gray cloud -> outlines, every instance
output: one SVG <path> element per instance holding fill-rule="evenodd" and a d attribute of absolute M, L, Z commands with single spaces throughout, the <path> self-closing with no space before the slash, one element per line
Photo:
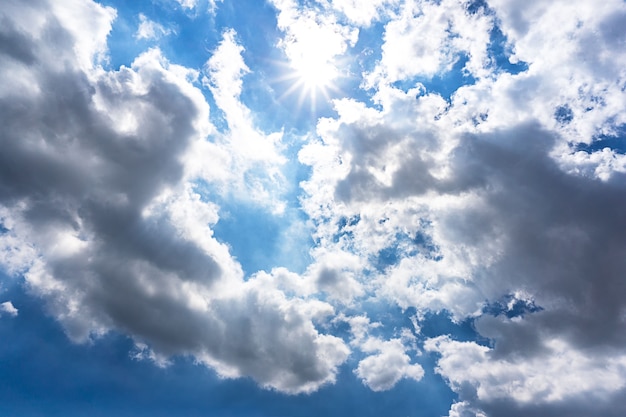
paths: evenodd
<path fill-rule="evenodd" d="M 229 255 L 228 248 L 214 239 L 209 225 L 217 221 L 217 209 L 194 194 L 186 174 L 186 157 L 193 144 L 204 140 L 208 125 L 208 105 L 200 93 L 154 49 L 143 54 L 130 67 L 108 72 L 97 65 L 86 69 L 79 53 L 96 57 L 102 38 L 91 44 L 66 27 L 65 7 L 86 7 L 94 34 L 109 32 L 112 14 L 88 1 L 66 4 L 32 1 L 0 6 L 2 26 L 0 37 L 0 71 L 6 75 L 0 83 L 0 219 L 4 228 L 2 249 L 17 246 L 27 255 L 12 272 L 22 272 L 29 290 L 44 299 L 49 312 L 62 323 L 70 339 L 80 342 L 111 330 L 126 332 L 141 346 L 148 345 L 153 358 L 163 364 L 169 355 L 191 355 L 225 377 L 250 376 L 267 388 L 293 393 L 314 391 L 322 384 L 334 381 L 338 366 L 350 352 L 341 339 L 319 333 L 313 322 L 333 313 L 329 304 L 287 297 L 268 282 L 261 285 L 254 278 L 244 282 L 240 265 Z"/>
<path fill-rule="evenodd" d="M 548 155 L 553 143 L 552 135 L 531 125 L 492 134 L 468 138 L 472 149 L 463 158 L 474 159 L 484 172 L 472 175 L 485 175 L 484 200 L 490 217 L 485 228 L 484 212 L 468 211 L 445 220 L 442 225 L 450 239 L 461 245 L 472 245 L 480 234 L 482 239 L 502 241 L 502 256 L 496 263 L 481 273 L 481 285 L 486 295 L 492 299 L 498 296 L 497 292 L 523 290 L 531 294 L 546 310 L 527 317 L 535 331 L 564 332 L 579 345 L 622 345 L 624 324 L 622 313 L 626 305 L 621 295 L 626 289 L 623 278 L 626 265 L 626 237 L 620 232 L 626 225 L 623 213 L 626 208 L 626 183 L 620 173 L 607 182 L 564 173 Z"/>
<path fill-rule="evenodd" d="M 404 253 L 382 274 L 379 293 L 393 296 L 402 307 L 451 310 L 459 319 L 476 314 L 476 301 L 494 302 L 509 294 L 534 303 L 542 309 L 513 318 L 484 314 L 475 319 L 475 329 L 494 344 L 485 350 L 442 343 L 431 349 L 442 354 L 439 371 L 468 404 L 467 410 L 483 410 L 490 416 L 506 415 L 504 404 L 514 404 L 521 413 L 531 410 L 533 415 L 561 415 L 589 397 L 601 402 L 598 407 L 618 416 L 616 402 L 624 382 L 622 349 L 626 341 L 625 294 L 626 238 L 622 232 L 626 227 L 626 181 L 622 173 L 614 172 L 607 180 L 565 172 L 551 154 L 564 139 L 535 120 L 485 132 L 446 134 L 448 119 L 440 118 L 438 134 L 429 124 L 389 128 L 395 120 L 394 108 L 415 108 L 417 115 L 427 95 L 416 100 L 407 93 L 406 101 L 399 100 L 383 113 L 358 115 L 355 121 L 345 117 L 346 111 L 321 133 L 327 147 L 337 153 L 327 159 L 336 161 L 338 174 L 314 171 L 312 183 L 331 184 L 336 210 L 346 218 L 361 214 L 359 223 L 344 239 L 347 245 L 356 245 L 365 254 L 377 254 L 376 239 L 396 233 L 423 233 L 438 249 L 443 259 L 430 260 L 418 251 Z M 414 209 L 421 206 L 422 217 L 409 217 Z M 564 366 L 567 361 L 579 363 L 568 371 Z"/>

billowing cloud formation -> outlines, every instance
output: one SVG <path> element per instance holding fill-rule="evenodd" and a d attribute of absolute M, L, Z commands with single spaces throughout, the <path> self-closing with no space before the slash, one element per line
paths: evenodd
<path fill-rule="evenodd" d="M 383 33 L 371 63 L 360 77 L 359 97 L 338 97 L 333 103 L 335 114 L 318 119 L 296 157 L 309 168 L 299 202 L 312 230 L 311 262 L 300 275 L 278 267 L 246 277 L 226 244 L 213 237 L 221 207 L 197 189 L 206 183 L 223 200 L 245 201 L 277 214 L 285 210 L 286 159 L 281 144 L 289 129 L 267 134 L 257 127 L 254 110 L 243 102 L 245 77 L 252 73 L 235 30 L 226 30 L 202 69 L 191 69 L 171 63 L 158 48 L 143 52 L 131 65 L 112 72 L 100 67 L 115 12 L 91 2 L 10 1 L 2 5 L 0 64 L 4 77 L 0 85 L 0 222 L 0 262 L 14 275 L 22 274 L 31 291 L 42 298 L 73 340 L 82 341 L 115 329 L 133 337 L 138 354 L 164 364 L 171 355 L 189 355 L 226 377 L 251 376 L 262 386 L 290 393 L 311 392 L 334 380 L 339 367 L 353 351 L 356 377 L 374 391 L 390 390 L 402 379 L 422 380 L 426 371 L 419 360 L 422 349 L 437 360 L 436 370 L 458 396 L 448 416 L 624 415 L 626 320 L 626 156 L 616 147 L 598 148 L 604 139 L 619 136 L 626 124 L 626 5 L 620 0 L 594 5 L 588 1 L 368 1 L 359 9 L 356 2 L 273 0 L 281 39 L 274 44 L 300 75 L 314 64 L 334 77 L 343 70 L 340 59 L 362 52 L 359 38 L 377 20 Z M 478 341 L 456 340 L 454 334 L 419 335 L 420 321 L 437 311 L 473 324 Z M 388 306 L 415 310 L 413 330 L 385 322 L 392 312 L 371 325 L 369 316 Z M 227 126 L 218 129 L 209 122 L 210 109 L 199 87 L 211 95 Z M 328 333 L 338 323 L 349 323 L 349 341 Z M 447 94 L 436 87 L 444 79 L 449 81 Z"/>
<path fill-rule="evenodd" d="M 395 339 L 383 342 L 375 339 L 370 339 L 361 346 L 363 350 L 377 353 L 371 355 L 360 361 L 355 372 L 372 390 L 377 391 L 390 390 L 401 378 L 411 378 L 419 381 L 423 377 L 424 373 L 423 368 L 418 364 L 410 364 L 410 357 L 405 353 L 405 349 L 399 339 Z"/>
<path fill-rule="evenodd" d="M 603 414 L 618 415 L 623 412 L 618 403 L 625 383 L 622 353 L 626 322 L 624 296 L 626 244 L 623 234 L 626 198 L 622 156 L 609 148 L 591 155 L 573 149 L 601 134 L 613 132 L 623 124 L 624 73 L 620 64 L 624 54 L 611 46 L 625 36 L 615 23 L 624 12 L 624 3 L 614 2 L 581 24 L 583 11 L 549 6 L 548 10 L 521 9 L 494 1 L 494 8 L 450 2 L 407 2 L 398 16 L 387 25 L 381 60 L 368 78 L 378 109 L 348 98 L 334 102 L 339 117 L 320 120 L 317 129 L 320 140 L 304 147 L 299 159 L 313 168 L 311 179 L 303 185 L 308 194 L 303 206 L 312 217 L 326 226 L 317 229 L 329 252 L 349 248 L 369 260 L 358 272 L 377 295 L 420 311 L 448 311 L 459 320 L 475 316 L 475 330 L 492 341 L 492 347 L 456 342 L 444 337 L 425 342 L 428 349 L 441 355 L 438 369 L 462 399 L 451 411 L 451 415 L 512 415 L 517 408 L 520 414 L 563 415 L 562 408 L 575 415 L 589 415 L 589 408 L 572 411 L 583 398 L 601 399 Z M 459 88 L 449 101 L 414 80 L 412 88 L 403 90 L 391 83 L 416 77 L 426 83 L 431 76 L 448 72 L 462 50 L 468 57 L 465 69 L 475 81 Z M 490 53 L 496 18 L 500 18 L 516 53 L 510 58 L 525 61 L 528 69 L 520 72 L 497 67 Z M 555 47 L 543 38 L 567 44 L 558 58 L 543 48 Z M 553 13 L 568 22 L 556 29 L 542 19 Z M 438 39 L 421 46 L 419 32 L 434 33 Z M 490 310 L 489 305 L 509 299 L 508 311 Z M 560 72 L 564 61 L 573 63 L 567 75 Z M 411 43 L 402 49 L 394 49 L 399 40 Z M 587 56 L 584 67 L 572 62 Z M 441 30 L 424 28 L 441 24 Z"/>
<path fill-rule="evenodd" d="M 310 391 L 333 379 L 338 365 L 344 361 L 349 350 L 338 337 L 320 334 L 314 324 L 333 312 L 332 307 L 320 301 L 288 298 L 267 279 L 243 280 L 243 273 L 226 246 L 213 239 L 210 226 L 218 220 L 217 207 L 195 195 L 186 163 L 190 152 L 210 134 L 209 108 L 199 90 L 190 83 L 198 74 L 168 62 L 156 48 L 139 56 L 130 67 L 111 72 L 93 65 L 115 13 L 92 2 L 77 1 L 64 3 L 12 2 L 3 6 L 3 37 L 13 40 L 2 51 L 0 65 L 4 76 L 1 89 L 0 188 L 2 232 L 5 266 L 12 273 L 22 273 L 30 290 L 45 299 L 50 312 L 61 322 L 70 338 L 80 342 L 114 329 L 130 334 L 140 347 L 149 346 L 147 354 L 163 364 L 171 354 L 191 355 L 226 377 L 251 376 L 263 386 L 289 392 Z M 79 7 L 102 37 L 85 40 L 67 28 L 64 19 Z"/>

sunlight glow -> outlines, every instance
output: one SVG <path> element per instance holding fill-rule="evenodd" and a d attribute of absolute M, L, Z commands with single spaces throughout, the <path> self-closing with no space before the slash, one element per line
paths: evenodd
<path fill-rule="evenodd" d="M 298 106 L 301 107 L 305 101 L 310 101 L 311 111 L 315 111 L 317 101 L 321 98 L 330 101 L 329 92 L 338 90 L 336 83 L 336 79 L 340 77 L 340 72 L 332 55 L 329 55 L 322 45 L 310 42 L 310 48 L 306 54 L 300 54 L 296 57 L 292 57 L 291 62 L 285 68 L 286 74 L 278 81 L 284 81 L 290 84 L 281 97 L 283 98 L 298 92 Z"/>

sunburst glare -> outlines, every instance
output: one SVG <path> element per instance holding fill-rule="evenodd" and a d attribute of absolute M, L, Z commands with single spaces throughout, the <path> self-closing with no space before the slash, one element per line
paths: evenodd
<path fill-rule="evenodd" d="M 328 101 L 331 97 L 331 93 L 341 92 L 338 86 L 338 80 L 342 75 L 334 62 L 319 56 L 321 54 L 312 54 L 307 56 L 303 56 L 297 60 L 293 60 L 288 64 L 282 63 L 284 74 L 277 80 L 288 85 L 280 97 L 281 100 L 289 96 L 296 94 L 298 97 L 298 110 L 302 109 L 303 105 L 308 102 L 311 112 L 315 113 L 320 100 Z"/>
<path fill-rule="evenodd" d="M 276 80 L 287 85 L 285 90 L 279 98 L 283 99 L 296 93 L 298 97 L 298 106 L 300 110 L 306 101 L 310 103 L 311 112 L 315 113 L 317 106 L 321 100 L 330 100 L 331 93 L 339 93 L 338 81 L 344 75 L 341 69 L 343 65 L 342 60 L 348 43 L 353 43 L 357 38 L 348 41 L 354 34 L 343 33 L 332 25 L 319 25 L 312 18 L 289 28 L 292 34 L 282 43 L 288 62 L 279 63 L 283 74 Z"/>

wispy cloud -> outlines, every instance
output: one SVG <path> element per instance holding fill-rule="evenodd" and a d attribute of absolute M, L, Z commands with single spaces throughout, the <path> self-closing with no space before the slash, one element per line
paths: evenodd
<path fill-rule="evenodd" d="M 149 19 L 143 14 L 139 14 L 139 20 L 140 22 L 135 36 L 137 39 L 156 40 L 164 36 L 170 35 L 173 31 L 170 29 L 166 28 L 162 25 Z"/>

